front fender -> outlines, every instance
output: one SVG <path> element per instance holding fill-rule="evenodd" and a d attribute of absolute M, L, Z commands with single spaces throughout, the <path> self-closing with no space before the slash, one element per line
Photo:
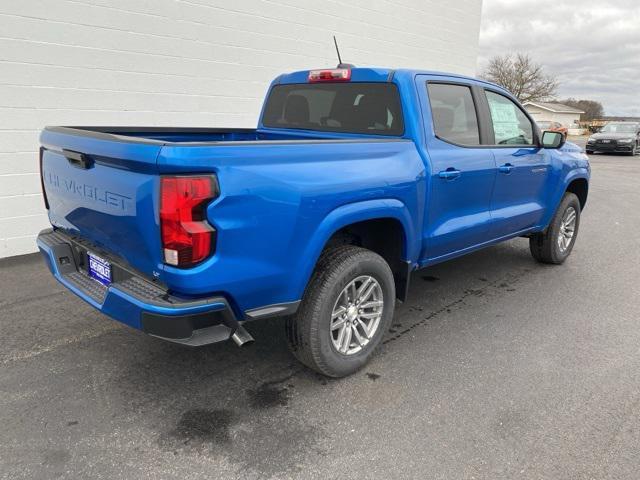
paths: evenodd
<path fill-rule="evenodd" d="M 394 219 L 400 222 L 404 230 L 404 243 L 403 247 L 404 259 L 414 262 L 419 252 L 420 248 L 410 212 L 404 203 L 396 199 L 377 199 L 357 202 L 343 205 L 331 211 L 322 221 L 315 230 L 298 261 L 297 267 L 293 271 L 294 277 L 291 282 L 292 287 L 294 290 L 292 298 L 301 298 L 314 269 L 319 257 L 325 246 L 334 233 L 349 225 L 363 221 L 388 218 Z"/>
<path fill-rule="evenodd" d="M 590 176 L 590 170 L 588 166 L 586 167 L 578 167 L 569 171 L 562 182 L 559 182 L 558 188 L 554 193 L 553 197 L 542 224 L 545 228 L 549 225 L 568 187 L 574 180 L 583 179 L 589 182 Z"/>
<path fill-rule="evenodd" d="M 562 191 L 565 192 L 569 184 L 575 180 L 579 179 L 583 179 L 589 182 L 590 178 L 590 169 L 586 167 L 581 167 L 571 170 L 567 175 L 563 183 Z"/>

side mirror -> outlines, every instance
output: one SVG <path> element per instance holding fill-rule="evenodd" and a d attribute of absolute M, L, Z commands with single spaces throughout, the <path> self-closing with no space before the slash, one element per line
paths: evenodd
<path fill-rule="evenodd" d="M 544 131 L 542 134 L 541 146 L 544 148 L 557 149 L 561 148 L 565 142 L 564 136 L 561 132 L 548 131 Z"/>

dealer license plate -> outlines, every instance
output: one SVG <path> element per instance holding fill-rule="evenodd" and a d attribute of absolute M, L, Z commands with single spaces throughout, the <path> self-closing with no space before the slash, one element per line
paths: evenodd
<path fill-rule="evenodd" d="M 107 261 L 91 252 L 87 252 L 88 258 L 88 272 L 89 276 L 102 284 L 106 286 L 110 285 L 112 280 L 111 269 L 111 264 Z"/>

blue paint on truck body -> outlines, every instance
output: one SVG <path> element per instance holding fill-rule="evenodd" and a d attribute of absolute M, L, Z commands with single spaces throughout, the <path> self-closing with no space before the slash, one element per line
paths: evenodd
<path fill-rule="evenodd" d="M 513 237 L 545 229 L 571 181 L 589 181 L 588 158 L 572 143 L 558 150 L 529 146 L 480 145 L 466 148 L 440 139 L 434 131 L 427 82 L 455 84 L 494 91 L 516 102 L 509 93 L 492 84 L 461 76 L 422 71 L 354 68 L 350 82 L 389 83 L 397 85 L 404 121 L 404 133 L 393 136 L 266 127 L 261 116 L 257 129 L 216 130 L 198 129 L 99 129 L 64 127 L 47 128 L 41 133 L 43 186 L 49 205 L 49 218 L 55 230 L 106 256 L 177 297 L 190 302 L 203 298 L 224 299 L 238 320 L 248 319 L 247 312 L 272 305 L 293 304 L 301 299 L 321 251 L 331 236 L 345 226 L 368 220 L 390 219 L 402 226 L 402 258 L 413 268 L 428 266 Z M 159 200 L 161 175 L 215 174 L 221 194 L 206 207 L 206 219 L 218 232 L 213 255 L 192 268 L 178 268 L 164 263 L 159 224 Z M 49 243 L 38 240 L 55 277 L 102 312 L 139 329 L 144 311 L 174 315 L 220 309 L 224 302 L 204 303 L 198 306 L 158 306 L 120 291 L 117 282 L 106 289 L 101 303 L 65 279 Z M 308 70 L 279 76 L 270 87 L 308 83 Z M 82 152 L 92 161 L 89 169 L 76 168 L 65 155 L 66 151 Z M 443 178 L 440 173 L 454 167 L 462 173 L 454 179 Z M 513 164 L 513 172 L 501 173 L 502 164 Z"/>

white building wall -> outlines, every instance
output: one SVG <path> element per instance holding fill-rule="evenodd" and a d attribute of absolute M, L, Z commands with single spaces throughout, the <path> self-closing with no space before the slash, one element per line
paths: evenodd
<path fill-rule="evenodd" d="M 46 125 L 140 125 L 163 126 L 254 127 L 265 90 L 272 78 L 285 71 L 336 65 L 332 34 L 338 36 L 343 60 L 361 66 L 415 67 L 471 74 L 475 73 L 482 0 L 244 0 L 233 2 L 226 0 L 23 0 L 0 2 L 0 257 L 35 251 L 34 235 L 48 225 L 41 198 L 37 163 L 38 132 Z"/>
<path fill-rule="evenodd" d="M 557 121 L 565 126 L 569 127 L 575 123 L 579 122 L 580 118 L 580 114 L 570 113 L 558 113 L 560 114 L 556 114 L 556 120 L 554 121 Z"/>
<path fill-rule="evenodd" d="M 530 105 L 528 105 L 524 108 L 530 113 L 534 120 L 541 121 L 555 121 L 560 123 L 565 126 L 569 127 L 580 119 L 580 114 L 572 113 L 557 113 L 553 112 Z"/>

